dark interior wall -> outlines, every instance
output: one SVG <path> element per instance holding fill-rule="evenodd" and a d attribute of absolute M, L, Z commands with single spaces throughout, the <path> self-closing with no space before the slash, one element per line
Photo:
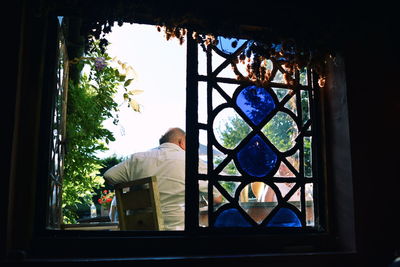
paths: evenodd
<path fill-rule="evenodd" d="M 356 22 L 352 26 L 352 34 L 346 43 L 346 76 L 348 88 L 349 110 L 355 205 L 357 240 L 357 246 L 366 261 L 378 266 L 382 257 L 393 258 L 396 249 L 399 249 L 399 229 L 398 218 L 396 223 L 395 214 L 399 204 L 398 192 L 399 188 L 398 159 L 398 133 L 396 129 L 399 121 L 399 87 L 396 81 L 395 65 L 399 58 L 399 52 L 395 50 L 396 37 L 391 34 L 392 22 L 390 12 L 386 12 L 384 17 L 378 14 L 360 22 Z"/>
<path fill-rule="evenodd" d="M 346 12 L 332 11 L 325 13 L 324 9 L 312 9 L 316 15 L 313 19 L 320 19 L 324 17 L 332 22 L 319 24 L 334 30 L 329 33 L 329 38 L 338 40 L 343 53 L 345 64 L 350 137 L 355 213 L 356 247 L 359 266 L 385 266 L 393 259 L 395 250 L 399 248 L 399 225 L 394 217 L 399 208 L 398 190 L 399 164 L 398 129 L 400 108 L 397 66 L 399 58 L 399 53 L 396 47 L 396 38 L 394 18 L 391 14 L 391 8 L 384 9 L 371 7 L 357 8 L 347 8 Z M 21 9 L 17 0 L 9 10 L 15 15 L 8 27 L 9 34 L 6 43 L 7 61 L 11 63 L 7 70 L 7 77 L 2 84 L 2 92 L 6 91 L 8 97 L 2 106 L 5 116 L 3 121 L 4 129 L 1 136 L 2 170 L 1 186 L 8 189 L 11 166 L 15 110 L 15 105 L 18 83 L 23 82 L 18 77 L 18 68 L 25 67 L 17 65 L 19 55 L 24 55 L 23 51 L 19 51 Z M 18 201 L 12 195 L 2 194 L 1 209 L 1 257 L 5 259 L 6 249 L 5 237 L 10 228 L 8 214 L 9 200 Z M 240 15 L 242 21 L 264 24 L 261 19 L 255 19 L 251 11 Z M 286 25 L 293 23 L 283 16 Z M 296 9 L 290 9 L 289 15 Z M 33 10 L 24 9 L 25 13 Z M 319 35 L 314 32 L 309 36 Z M 24 110 L 19 106 L 17 111 Z M 239 12 L 237 8 L 231 12 Z M 322 37 L 324 32 L 319 31 Z M 230 17 L 224 12 L 226 18 Z"/>
<path fill-rule="evenodd" d="M 8 26 L 3 28 L 4 32 L 2 33 L 8 38 L 2 38 L 3 61 L 8 62 L 2 66 L 2 75 L 3 79 L 1 86 L 2 98 L 3 102 L 0 106 L 2 117 L 2 124 L 0 134 L 0 149 L 1 153 L 0 168 L 1 175 L 0 182 L 0 187 L 3 191 L 0 201 L 1 204 L 0 209 L 0 250 L 0 258 L 4 258 L 6 253 L 5 238 L 7 231 L 7 215 L 9 194 L 8 194 L 10 170 L 12 147 L 13 134 L 14 130 L 13 128 L 15 115 L 15 105 L 17 94 L 16 89 L 18 77 L 18 67 L 19 45 L 21 38 L 19 28 L 21 25 L 21 7 L 19 1 L 12 1 L 6 6 L 12 16 L 7 17 L 7 21 L 6 22 Z"/>

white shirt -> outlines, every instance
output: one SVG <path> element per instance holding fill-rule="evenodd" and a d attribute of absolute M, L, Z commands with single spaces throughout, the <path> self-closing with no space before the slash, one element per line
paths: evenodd
<path fill-rule="evenodd" d="M 133 154 L 129 159 L 111 168 L 105 172 L 104 177 L 109 183 L 114 184 L 131 181 L 137 179 L 153 176 L 157 177 L 158 186 L 160 194 L 161 209 L 163 214 L 165 230 L 184 230 L 184 214 L 185 192 L 185 151 L 177 145 L 172 143 L 164 143 L 158 147 L 148 151 Z M 199 181 L 199 190 L 203 192 L 207 192 L 207 183 L 203 181 Z"/>

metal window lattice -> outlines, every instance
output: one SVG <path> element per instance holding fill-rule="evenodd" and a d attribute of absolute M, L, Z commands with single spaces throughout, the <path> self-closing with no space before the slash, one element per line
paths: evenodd
<path fill-rule="evenodd" d="M 48 190 L 49 194 L 48 199 L 47 227 L 51 229 L 59 229 L 62 218 L 61 210 L 62 194 L 62 189 L 63 167 L 65 149 L 64 145 L 65 137 L 67 99 L 68 81 L 68 60 L 65 42 L 62 32 L 62 28 L 60 25 L 59 29 L 58 42 L 57 75 L 52 112 L 51 135 L 50 145 L 49 172 L 49 186 Z"/>
<path fill-rule="evenodd" d="M 316 226 L 315 202 L 317 203 L 316 185 L 318 179 L 315 156 L 317 147 L 314 119 L 316 101 L 315 96 L 316 88 L 312 71 L 308 68 L 297 70 L 293 76 L 294 83 L 288 83 L 283 80 L 285 59 L 268 59 L 265 65 L 272 75 L 267 86 L 259 86 L 248 81 L 241 81 L 235 78 L 234 68 L 245 76 L 245 65 L 237 61 L 238 55 L 246 50 L 251 41 L 240 40 L 235 48 L 229 45 L 229 39 L 219 37 L 219 43 L 205 48 L 199 45 L 198 50 L 199 65 L 197 78 L 198 86 L 198 114 L 206 113 L 206 118 L 199 117 L 196 130 L 199 134 L 199 143 L 207 146 L 207 152 L 199 155 L 199 160 L 205 162 L 207 168 L 198 172 L 198 179 L 208 181 L 208 206 L 204 207 L 200 204 L 199 217 L 199 226 L 212 228 L 227 227 L 256 227 L 265 229 L 277 227 L 303 229 Z M 213 204 L 213 192 L 222 194 L 224 201 L 220 204 Z M 205 213 L 207 219 L 202 221 Z"/>

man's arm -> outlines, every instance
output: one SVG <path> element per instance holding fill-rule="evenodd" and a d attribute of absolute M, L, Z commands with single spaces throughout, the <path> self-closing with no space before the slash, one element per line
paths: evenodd
<path fill-rule="evenodd" d="M 126 160 L 114 166 L 107 170 L 104 174 L 104 178 L 109 184 L 114 185 L 120 183 L 130 181 L 128 180 L 129 174 L 128 175 L 129 164 L 129 160 Z"/>

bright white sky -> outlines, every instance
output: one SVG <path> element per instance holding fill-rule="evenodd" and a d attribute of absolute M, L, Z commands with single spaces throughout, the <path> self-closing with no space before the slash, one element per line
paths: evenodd
<path fill-rule="evenodd" d="M 167 41 L 162 33 L 158 32 L 155 26 L 132 24 L 125 24 L 121 27 L 114 27 L 112 31 L 107 38 L 110 42 L 108 53 L 111 57 L 115 57 L 133 67 L 138 76 L 131 85 L 131 89 L 143 90 L 143 94 L 132 96 L 142 106 L 140 113 L 134 111 L 125 104 L 121 106 L 118 125 L 113 125 L 111 120 L 106 121 L 105 127 L 113 131 L 116 141 L 109 144 L 109 151 L 99 154 L 99 157 L 105 157 L 114 154 L 121 156 L 127 156 L 133 153 L 150 149 L 157 146 L 160 136 L 168 129 L 172 127 L 180 127 L 185 130 L 186 51 L 186 44 L 180 45 L 178 40 Z M 115 97 L 118 104 L 123 101 L 121 92 Z"/>
<path fill-rule="evenodd" d="M 129 24 L 125 23 L 122 27 L 114 27 L 112 31 L 106 38 L 110 43 L 107 51 L 110 57 L 114 57 L 130 66 L 135 70 L 137 77 L 131 84 L 130 89 L 144 90 L 143 94 L 132 96 L 141 106 L 141 113 L 135 112 L 125 104 L 121 106 L 119 114 L 119 125 L 114 125 L 111 120 L 106 121 L 104 126 L 113 132 L 116 141 L 109 144 L 109 151 L 97 154 L 101 158 L 113 155 L 122 156 L 127 156 L 133 153 L 150 149 L 158 146 L 158 140 L 165 131 L 172 127 L 180 127 L 185 130 L 186 98 L 186 41 L 181 46 L 177 39 L 166 40 L 163 32 L 158 32 L 155 26 L 149 25 Z M 201 123 L 206 121 L 206 108 L 201 91 L 205 92 L 205 83 L 199 83 L 199 119 Z M 205 74 L 205 54 L 200 52 L 199 61 L 199 74 Z M 236 77 L 231 70 L 228 68 L 219 74 L 228 77 Z M 123 103 L 123 88 L 116 96 L 117 103 Z M 216 67 L 222 62 L 222 58 L 214 57 Z M 200 142 L 205 144 L 204 135 L 200 133 Z M 222 102 L 216 100 L 215 105 Z M 213 99 L 222 98 L 217 96 Z"/>

